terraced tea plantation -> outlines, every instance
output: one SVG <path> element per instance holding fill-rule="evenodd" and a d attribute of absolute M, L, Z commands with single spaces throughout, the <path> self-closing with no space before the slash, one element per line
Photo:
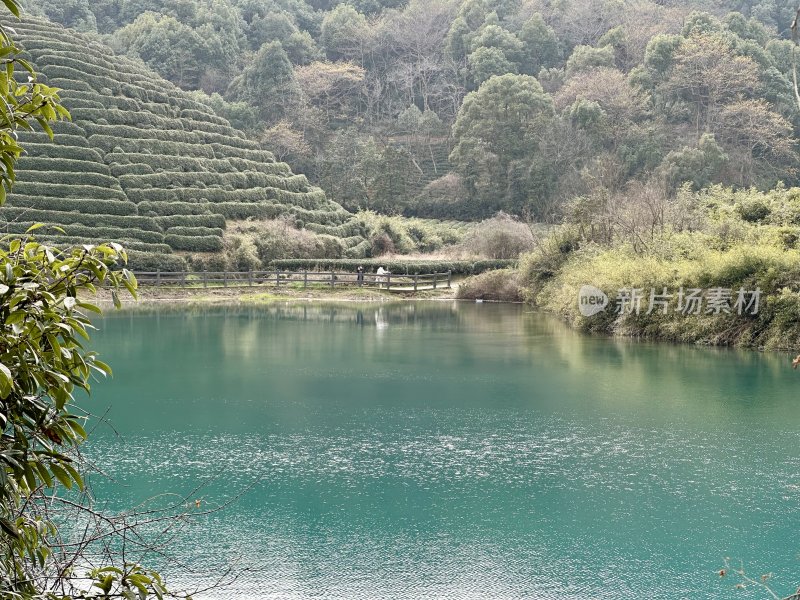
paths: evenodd
<path fill-rule="evenodd" d="M 287 217 L 298 227 L 337 238 L 343 257 L 360 257 L 369 248 L 354 217 L 286 165 L 204 105 L 134 60 L 114 55 L 108 47 L 46 21 L 28 17 L 22 22 L 8 22 L 46 83 L 62 89 L 62 98 L 74 121 L 55 125 L 56 138 L 52 143 L 45 133 L 26 133 L 20 138 L 28 154 L 19 161 L 18 179 L 6 205 L 0 211 L 0 227 L 11 233 L 22 233 L 34 222 L 59 225 L 66 234 L 40 229 L 38 237 L 60 245 L 115 240 L 128 247 L 132 266 L 137 269 L 185 270 L 188 258 L 221 251 L 226 220 Z"/>

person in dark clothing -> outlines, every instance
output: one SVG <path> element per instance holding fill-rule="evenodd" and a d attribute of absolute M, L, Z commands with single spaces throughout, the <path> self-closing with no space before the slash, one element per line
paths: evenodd
<path fill-rule="evenodd" d="M 364 281 L 364 267 L 360 265 L 357 268 L 357 281 L 359 285 L 363 285 Z"/>

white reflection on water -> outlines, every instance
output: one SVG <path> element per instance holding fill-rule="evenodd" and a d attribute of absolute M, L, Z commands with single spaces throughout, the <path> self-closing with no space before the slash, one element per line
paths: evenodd
<path fill-rule="evenodd" d="M 258 486 L 224 514 L 208 518 L 189 532 L 181 545 L 180 559 L 199 567 L 243 559 L 249 568 L 231 588 L 202 596 L 210 598 L 576 598 L 635 598 L 728 597 L 708 594 L 708 577 L 725 550 L 707 546 L 709 535 L 728 543 L 747 533 L 736 520 L 762 517 L 760 537 L 781 539 L 786 522 L 798 523 L 798 496 L 782 483 L 797 479 L 798 460 L 776 456 L 775 447 L 794 442 L 794 434 L 764 442 L 757 450 L 765 462 L 741 462 L 739 443 L 724 433 L 637 428 L 607 420 L 590 424 L 554 417 L 517 421 L 514 427 L 491 433 L 494 416 L 475 413 L 472 427 L 449 432 L 349 430 L 328 435 L 176 435 L 130 440 L 122 454 L 115 444 L 94 444 L 91 455 L 107 465 L 116 478 L 137 488 L 167 480 L 186 490 L 219 471 L 235 474 L 240 487 L 212 484 L 202 492 L 206 502 L 221 502 L 238 493 L 243 482 L 258 480 Z M 762 559 L 786 563 L 785 547 Z M 142 475 L 160 473 L 158 481 Z M 132 497 L 115 498 L 123 505 Z M 765 551 L 755 540 L 754 551 Z"/>

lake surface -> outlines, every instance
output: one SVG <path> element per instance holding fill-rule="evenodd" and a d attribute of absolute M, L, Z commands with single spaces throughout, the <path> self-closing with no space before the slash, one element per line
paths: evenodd
<path fill-rule="evenodd" d="M 726 555 L 756 576 L 771 570 L 776 590 L 787 595 L 800 583 L 800 374 L 791 370 L 786 356 L 592 338 L 574 333 L 555 320 L 519 306 L 431 302 L 357 305 L 300 304 L 121 314 L 101 320 L 93 345 L 116 371 L 113 380 L 97 384 L 88 405 L 98 414 L 106 410 L 118 433 L 101 424 L 86 451 L 105 465 L 114 483 L 94 478 L 97 499 L 121 510 L 160 492 L 194 493 L 204 509 L 236 500 L 222 511 L 201 517 L 179 535 L 173 552 L 184 566 L 167 568 L 168 577 L 180 588 L 191 570 L 194 578 L 207 583 L 226 565 L 247 568 L 229 588 L 198 594 L 198 598 L 352 599 L 425 598 L 459 599 L 764 598 L 763 593 L 733 591 L 734 579 L 716 576 Z"/>

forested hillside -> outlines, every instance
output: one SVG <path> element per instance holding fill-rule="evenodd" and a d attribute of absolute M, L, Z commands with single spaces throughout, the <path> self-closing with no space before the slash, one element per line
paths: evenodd
<path fill-rule="evenodd" d="M 791 186 L 798 182 L 796 139 L 799 118 L 790 81 L 791 47 L 787 32 L 796 8 L 787 0 L 688 0 L 682 1 L 552 0 L 354 0 L 348 4 L 319 0 L 69 0 L 56 3 L 31 0 L 29 8 L 73 28 L 97 34 L 121 52 L 140 58 L 173 83 L 202 97 L 255 140 L 261 140 L 347 209 L 365 208 L 411 215 L 474 219 L 502 210 L 543 220 L 563 216 L 565 202 L 577 196 L 605 196 L 639 190 L 672 196 L 683 181 L 698 189 L 712 183 L 769 189 L 780 180 Z"/>
<path fill-rule="evenodd" d="M 292 174 L 290 168 L 214 113 L 213 109 L 159 78 L 138 61 L 112 55 L 108 48 L 46 21 L 28 18 L 14 25 L 19 41 L 50 84 L 62 89 L 63 104 L 71 111 L 73 122 L 56 123 L 54 143 L 43 133 L 23 133 L 22 140 L 27 153 L 19 162 L 16 183 L 0 215 L 3 229 L 13 233 L 23 233 L 34 221 L 61 226 L 63 234 L 47 229 L 39 237 L 60 244 L 109 239 L 126 244 L 136 268 L 182 270 L 187 260 L 193 268 L 206 268 L 205 260 L 222 250 L 225 222 L 254 217 L 265 219 L 282 218 L 289 226 L 304 228 L 320 247 L 319 256 L 363 255 L 365 242 L 352 215 L 326 198 L 323 191 L 309 184 L 305 176 Z"/>

